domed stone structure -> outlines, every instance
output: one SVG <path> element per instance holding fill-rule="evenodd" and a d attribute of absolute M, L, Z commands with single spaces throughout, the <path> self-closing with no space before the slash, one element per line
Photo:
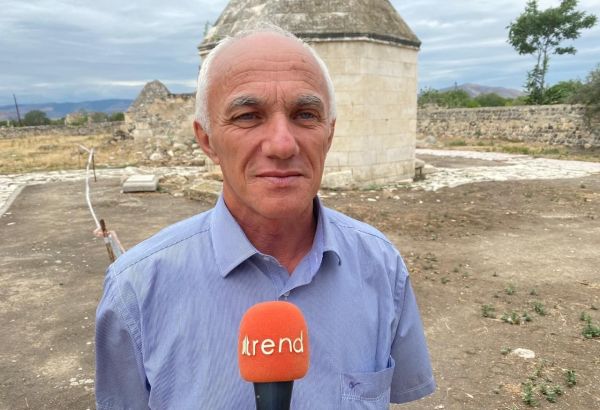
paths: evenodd
<path fill-rule="evenodd" d="M 356 186 L 364 186 L 408 179 L 414 175 L 414 156 L 417 110 L 417 57 L 420 41 L 403 20 L 388 0 L 231 0 L 199 46 L 200 57 L 205 56 L 223 37 L 269 22 L 290 31 L 311 44 L 328 65 L 335 87 L 338 117 L 333 145 L 326 162 L 326 174 L 341 173 Z M 324 183 L 329 183 L 326 175 Z"/>

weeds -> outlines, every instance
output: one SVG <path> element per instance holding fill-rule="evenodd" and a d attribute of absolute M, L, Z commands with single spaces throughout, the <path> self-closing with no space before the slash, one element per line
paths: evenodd
<path fill-rule="evenodd" d="M 549 386 L 544 384 L 540 387 L 540 391 L 542 395 L 546 397 L 547 401 L 552 402 L 550 403 L 555 403 L 557 399 L 557 396 L 563 395 L 563 391 L 561 387 L 557 385 L 553 386 Z"/>
<path fill-rule="evenodd" d="M 452 140 L 448 142 L 448 146 L 466 146 L 467 144 L 468 143 L 464 140 L 462 139 L 458 139 L 456 140 Z"/>
<path fill-rule="evenodd" d="M 510 324 L 517 325 L 521 323 L 521 318 L 519 314 L 515 311 L 508 313 L 504 313 L 501 318 L 501 320 L 505 322 Z"/>
<path fill-rule="evenodd" d="M 482 317 L 487 318 L 496 318 L 495 309 L 492 305 L 486 304 L 485 304 L 481 306 L 481 311 Z"/>
<path fill-rule="evenodd" d="M 545 316 L 546 315 L 546 311 L 544 306 L 542 302 L 537 301 L 532 302 L 533 308 L 536 313 L 541 316 Z"/>
<path fill-rule="evenodd" d="M 532 383 L 528 382 L 523 384 L 523 388 L 522 399 L 524 403 L 530 406 L 535 406 L 539 403 L 538 402 L 535 398 L 534 393 L 534 387 Z"/>
<path fill-rule="evenodd" d="M 566 370 L 564 374 L 565 375 L 566 383 L 568 387 L 572 387 L 576 385 L 577 383 L 577 379 L 575 370 Z"/>
<path fill-rule="evenodd" d="M 516 289 L 514 285 L 513 284 L 509 284 L 505 289 L 505 293 L 508 295 L 514 295 L 516 293 Z"/>

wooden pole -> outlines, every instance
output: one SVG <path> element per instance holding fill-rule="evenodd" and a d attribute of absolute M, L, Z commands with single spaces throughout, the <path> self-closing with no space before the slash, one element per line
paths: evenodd
<path fill-rule="evenodd" d="M 105 220 L 101 219 L 99 221 L 104 239 L 107 250 L 111 263 L 115 261 L 116 259 L 109 240 L 109 234 L 106 228 Z"/>

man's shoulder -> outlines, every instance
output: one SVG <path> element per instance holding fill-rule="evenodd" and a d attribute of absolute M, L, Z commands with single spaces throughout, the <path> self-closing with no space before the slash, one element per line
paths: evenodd
<path fill-rule="evenodd" d="M 152 258 L 165 250 L 177 247 L 184 247 L 193 238 L 204 235 L 208 235 L 210 228 L 210 219 L 212 209 L 175 223 L 164 228 L 152 236 L 131 248 L 116 260 L 111 269 L 114 274 L 118 274 L 126 270 L 130 267 Z"/>
<path fill-rule="evenodd" d="M 389 246 L 394 247 L 390 240 L 380 231 L 374 227 L 364 222 L 355 219 L 338 211 L 323 206 L 327 222 L 333 226 L 339 232 L 346 236 L 346 235 L 355 236 L 365 240 L 377 242 L 384 246 Z"/>

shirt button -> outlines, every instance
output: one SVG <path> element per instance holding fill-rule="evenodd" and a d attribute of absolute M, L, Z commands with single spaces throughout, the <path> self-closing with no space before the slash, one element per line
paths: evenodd
<path fill-rule="evenodd" d="M 288 291 L 283 294 L 283 296 L 287 298 L 290 294 L 290 292 Z"/>

